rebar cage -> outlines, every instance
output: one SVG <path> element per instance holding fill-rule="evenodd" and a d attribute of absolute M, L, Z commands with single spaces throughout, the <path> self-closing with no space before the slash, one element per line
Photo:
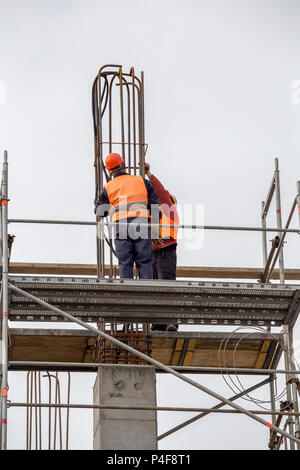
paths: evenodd
<path fill-rule="evenodd" d="M 92 88 L 92 106 L 94 137 L 95 196 L 95 203 L 105 183 L 109 181 L 110 177 L 105 168 L 104 161 L 106 154 L 113 152 L 117 152 L 121 154 L 125 162 L 126 168 L 129 174 L 138 174 L 144 176 L 144 165 L 147 146 L 145 142 L 144 107 L 144 72 L 139 78 L 135 73 L 135 69 L 131 67 L 129 73 L 124 72 L 122 65 L 105 65 L 100 68 Z M 105 255 L 104 240 L 97 238 L 97 270 L 98 277 L 104 277 L 105 261 Z M 110 277 L 113 277 L 113 248 L 111 243 L 110 228 L 108 237 L 104 237 L 109 247 L 110 253 Z"/>

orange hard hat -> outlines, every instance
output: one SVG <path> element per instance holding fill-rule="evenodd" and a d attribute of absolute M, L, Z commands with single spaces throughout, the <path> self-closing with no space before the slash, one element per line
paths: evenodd
<path fill-rule="evenodd" d="M 117 167 L 123 163 L 124 163 L 124 160 L 119 154 L 115 153 L 111 153 L 109 154 L 108 154 L 105 160 L 105 165 L 107 170 L 108 169 L 109 170 Z"/>

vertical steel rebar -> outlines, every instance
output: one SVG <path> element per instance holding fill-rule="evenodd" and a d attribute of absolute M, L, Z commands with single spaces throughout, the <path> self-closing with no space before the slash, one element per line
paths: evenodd
<path fill-rule="evenodd" d="M 32 442 L 32 421 L 33 411 L 33 407 L 30 407 L 29 416 L 29 450 L 31 450 Z M 33 373 L 31 370 L 30 375 L 30 403 L 32 403 L 33 397 Z"/>
<path fill-rule="evenodd" d="M 1 348 L 2 352 L 1 356 L 2 364 L 1 402 L 2 415 L 1 420 L 1 450 L 7 450 L 7 405 L 8 383 L 8 232 L 7 228 L 8 210 L 8 166 L 7 151 L 4 152 L 3 171 L 3 179 L 1 203 L 2 209 L 2 341 Z"/>
<path fill-rule="evenodd" d="M 131 168 L 132 164 L 131 157 L 131 104 L 130 87 L 129 87 L 127 82 L 126 81 L 127 95 L 127 130 L 128 150 L 128 173 L 131 174 Z M 134 90 L 132 90 L 133 94 Z"/>
<path fill-rule="evenodd" d="M 52 408 L 53 407 L 49 406 L 48 419 L 48 450 L 52 449 L 51 448 L 51 424 L 52 412 Z M 53 403 L 52 402 L 51 385 L 51 377 L 49 373 L 50 372 L 47 372 L 47 376 L 49 381 L 49 404 Z"/>
<path fill-rule="evenodd" d="M 56 447 L 56 438 L 57 420 L 57 407 L 55 407 L 54 412 L 54 421 L 53 438 L 53 448 L 55 451 Z M 57 405 L 57 382 L 56 380 L 55 393 L 55 399 L 54 404 Z"/>
<path fill-rule="evenodd" d="M 70 409 L 68 406 L 67 410 L 66 427 L 66 450 L 68 450 L 69 444 L 69 421 Z M 71 404 L 70 403 L 70 391 L 71 375 L 69 371 L 68 374 L 68 378 L 67 397 L 67 405 Z"/>
<path fill-rule="evenodd" d="M 123 76 L 122 67 L 120 67 L 119 71 L 119 75 L 120 95 L 120 110 L 121 130 L 121 135 L 122 151 L 122 155 L 125 161 L 126 158 L 125 145 L 124 123 L 124 112 L 123 93 Z"/>
<path fill-rule="evenodd" d="M 34 407 L 35 415 L 35 447 L 37 451 L 38 449 L 38 408 L 37 406 Z M 37 373 L 38 372 L 34 371 L 34 399 L 35 405 L 37 405 Z"/>
<path fill-rule="evenodd" d="M 96 135 L 97 143 L 97 163 L 99 183 L 97 182 L 97 186 L 99 184 L 99 193 L 103 186 L 103 160 L 102 137 L 102 121 L 101 116 L 102 112 L 101 105 L 101 76 L 99 70 L 97 86 L 98 91 L 98 95 L 97 110 L 98 108 L 97 121 L 98 126 L 97 129 L 97 137 Z M 104 272 L 105 270 L 104 238 L 99 238 L 96 234 L 97 258 L 97 277 L 103 278 L 105 274 Z"/>
<path fill-rule="evenodd" d="M 26 450 L 30 449 L 29 448 L 29 408 L 27 405 L 26 412 Z M 29 404 L 29 381 L 30 371 L 28 371 L 27 376 L 27 394 L 26 398 L 27 400 L 27 404 Z"/>
<path fill-rule="evenodd" d="M 41 451 L 42 447 L 42 410 L 40 406 L 39 407 L 39 448 Z M 41 374 L 42 373 L 38 372 L 38 376 L 39 392 L 39 405 L 40 405 L 42 401 L 41 388 Z"/>
<path fill-rule="evenodd" d="M 56 383 L 55 392 L 55 405 L 60 404 L 60 383 L 58 378 L 58 374 L 56 371 L 56 375 L 52 377 L 54 377 Z M 62 450 L 62 426 L 61 413 L 61 409 L 59 406 L 58 410 L 59 436 L 60 450 Z M 56 448 L 56 439 L 57 419 L 57 408 L 55 408 L 54 419 L 54 447 L 54 451 Z"/>
<path fill-rule="evenodd" d="M 135 95 L 136 94 L 135 81 L 134 69 L 133 66 L 130 72 L 132 76 L 132 103 L 133 117 L 132 121 L 133 129 L 133 141 L 134 161 L 134 165 L 133 163 L 134 169 L 134 175 L 136 175 L 137 163 L 136 140 L 136 114 Z"/>
<path fill-rule="evenodd" d="M 277 228 L 282 229 L 281 203 L 280 188 L 279 167 L 278 158 L 275 158 L 275 169 L 274 173 L 275 185 L 276 207 Z M 284 284 L 285 280 L 284 273 L 284 266 L 283 249 L 281 249 L 279 256 L 279 262 L 280 284 Z M 278 237 L 282 234 L 278 233 Z"/>
<path fill-rule="evenodd" d="M 61 408 L 59 408 L 59 426 L 60 446 L 60 450 L 64 449 L 63 448 L 62 433 L 62 423 Z M 60 386 L 60 382 L 58 378 L 58 373 L 56 373 L 58 388 L 58 403 L 61 404 L 61 399 Z"/>
<path fill-rule="evenodd" d="M 140 91 L 141 99 L 141 138 L 142 136 L 141 147 L 142 151 L 141 154 L 140 169 L 141 167 L 140 174 L 140 175 L 144 177 L 145 175 L 145 170 L 144 166 L 145 160 L 144 146 L 145 142 L 145 132 L 144 111 L 144 73 L 142 70 L 141 75 L 141 93 Z"/>

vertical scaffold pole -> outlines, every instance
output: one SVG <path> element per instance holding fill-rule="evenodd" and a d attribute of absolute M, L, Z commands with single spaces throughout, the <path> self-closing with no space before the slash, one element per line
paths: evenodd
<path fill-rule="evenodd" d="M 281 203 L 280 190 L 279 166 L 278 162 L 278 158 L 275 158 L 275 169 L 274 173 L 275 183 L 276 207 L 277 228 L 282 229 Z M 282 248 L 279 255 L 279 262 L 280 284 L 284 284 L 285 281 L 284 276 L 284 265 L 283 252 L 283 248 Z M 282 233 L 281 232 L 277 234 L 280 238 L 282 237 Z"/>
<path fill-rule="evenodd" d="M 262 231 L 262 243 L 263 263 L 263 268 L 265 268 L 267 261 L 267 233 L 266 231 Z M 263 229 L 267 228 L 266 227 L 266 217 L 264 209 L 265 209 L 265 203 L 266 202 L 262 201 L 261 206 L 261 224 Z"/>
<path fill-rule="evenodd" d="M 276 380 L 275 375 L 276 374 L 270 374 L 270 378 L 271 380 L 269 386 L 270 392 L 270 396 L 271 408 L 272 412 L 274 412 L 276 411 L 275 392 L 274 381 Z M 271 416 L 272 424 L 275 425 L 276 421 L 276 416 L 274 415 Z"/>
<path fill-rule="evenodd" d="M 1 314 L 0 319 L 0 361 L 1 365 L 0 374 L 0 392 L 2 389 L 2 336 L 2 285 L 1 283 L 0 296 L 0 310 Z M 2 207 L 0 203 L 0 258 L 2 261 Z M 0 450 L 2 447 L 2 397 L 0 397 Z M 2 171 L 2 175 L 0 191 L 0 202 L 2 199 L 3 176 L 3 172 Z"/>
<path fill-rule="evenodd" d="M 285 371 L 289 371 L 290 370 L 289 345 L 290 347 L 289 340 L 289 330 L 288 325 L 283 325 L 283 339 L 284 351 L 284 355 Z M 287 400 L 288 402 L 292 402 L 291 384 L 287 384 L 292 376 L 287 372 L 285 376 L 286 378 L 286 394 Z M 294 426 L 290 419 L 289 422 L 289 434 L 294 435 Z M 295 443 L 290 440 L 290 448 L 291 450 L 295 450 Z"/>
<path fill-rule="evenodd" d="M 297 204 L 298 208 L 299 224 L 299 228 L 300 226 L 300 181 L 297 181 Z"/>
<path fill-rule="evenodd" d="M 1 450 L 6 450 L 7 446 L 7 403 L 8 381 L 8 233 L 7 226 L 8 210 L 7 206 L 8 202 L 8 172 L 7 153 L 5 150 L 4 155 L 3 169 L 2 192 L 1 202 L 2 214 L 2 349 L 1 359 L 2 367 L 1 400 L 1 408 L 2 412 L 1 423 Z"/>
<path fill-rule="evenodd" d="M 293 379 L 296 378 L 292 371 L 295 370 L 294 358 L 293 339 L 293 330 L 291 326 L 289 326 L 289 361 L 291 373 L 291 376 Z M 296 383 L 292 383 L 291 387 L 292 389 L 293 406 L 294 410 L 295 413 L 299 413 L 298 391 Z M 299 416 L 295 416 L 295 435 L 298 439 L 300 436 L 300 431 Z M 297 450 L 300 450 L 300 446 L 297 442 Z"/>

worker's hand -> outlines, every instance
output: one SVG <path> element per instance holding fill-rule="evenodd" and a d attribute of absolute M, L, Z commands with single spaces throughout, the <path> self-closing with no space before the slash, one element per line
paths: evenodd
<path fill-rule="evenodd" d="M 145 174 L 148 176 L 150 173 L 150 164 L 145 162 L 144 167 Z"/>
<path fill-rule="evenodd" d="M 161 239 L 153 239 L 152 242 L 157 245 L 163 245 L 164 241 Z"/>

